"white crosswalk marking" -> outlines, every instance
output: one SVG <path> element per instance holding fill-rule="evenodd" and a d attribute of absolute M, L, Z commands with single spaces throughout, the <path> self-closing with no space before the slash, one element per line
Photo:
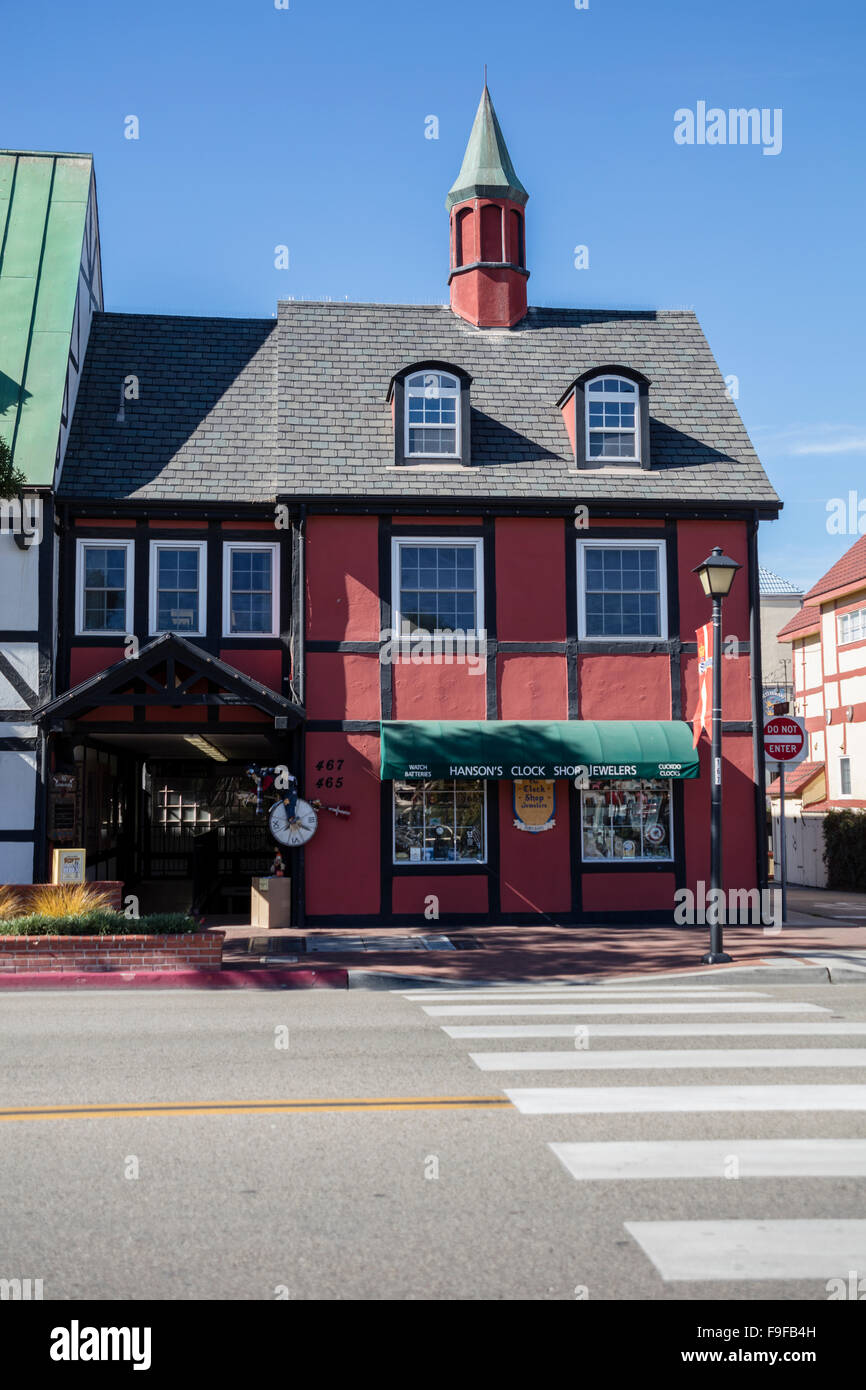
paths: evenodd
<path fill-rule="evenodd" d="M 732 990 L 687 988 L 653 989 L 630 989 L 591 987 L 573 987 L 540 991 L 483 990 L 471 989 L 471 999 L 480 1002 L 534 1002 L 555 1001 L 578 1002 L 585 1000 L 589 1002 L 605 999 L 661 999 L 674 1001 L 678 998 L 693 999 L 715 998 L 736 999 L 745 998 L 766 1000 L 769 996 L 764 992 L 749 990 Z M 434 999 L 444 1002 L 465 1001 L 470 991 L 442 991 L 424 996 L 429 1003 Z M 414 995 L 403 995 L 408 999 L 412 999 Z"/>
<path fill-rule="evenodd" d="M 482 1071 L 546 1070 L 567 1071 L 585 1070 L 702 1069 L 724 1070 L 750 1068 L 858 1067 L 866 1071 L 866 1048 L 822 1048 L 750 1049 L 661 1049 L 596 1051 L 573 1049 L 569 1051 L 471 1053 L 471 1059 Z"/>
<path fill-rule="evenodd" d="M 866 1085 L 802 1085 L 798 1086 L 726 1085 L 678 1086 L 505 1089 L 505 1094 L 523 1114 L 612 1114 L 709 1112 L 866 1110 Z"/>
<path fill-rule="evenodd" d="M 648 1181 L 664 1180 L 676 1215 L 682 1183 L 709 1179 L 708 1204 L 737 1187 L 726 1179 L 815 1182 L 866 1178 L 866 1138 L 819 1136 L 808 1118 L 786 1122 L 801 1127 L 797 1138 L 779 1128 L 787 1121 L 775 1119 L 770 1137 L 730 1137 L 729 1119 L 718 1125 L 721 1136 L 697 1139 L 671 1132 L 677 1120 L 661 1120 L 663 1138 L 568 1140 L 568 1131 L 550 1134 L 549 1116 L 612 1116 L 606 1127 L 644 1115 L 651 1135 L 654 1116 L 818 1116 L 835 1112 L 860 1117 L 866 1108 L 866 1050 L 866 1022 L 831 1019 L 832 1009 L 812 1002 L 780 1000 L 765 992 L 715 984 L 650 982 L 431 990 L 404 994 L 454 1042 L 513 1041 L 518 1047 L 467 1052 L 472 1063 L 485 1073 L 517 1074 L 524 1073 L 617 1073 L 650 1071 L 686 1074 L 680 1084 L 610 1085 L 503 1086 L 504 1093 L 521 1114 L 538 1118 L 539 1136 L 575 1183 L 624 1181 L 624 1193 L 635 1193 L 634 1216 L 640 1216 L 639 1196 Z M 700 1220 L 624 1220 L 624 1229 L 666 1282 L 743 1281 L 846 1278 L 849 1270 L 866 1270 L 866 1219 L 807 1219 L 800 1185 L 791 1219 L 719 1219 L 731 1202 Z M 828 1084 L 774 1084 L 773 1072 L 808 1069 L 828 1076 Z M 730 1084 L 731 1071 L 767 1072 L 751 1081 Z M 688 1071 L 711 1073 L 712 1084 L 688 1084 Z M 838 1045 L 809 1046 L 820 1038 L 838 1039 Z M 851 1077 L 851 1084 L 831 1078 L 831 1070 Z M 673 1039 L 673 1045 L 653 1046 L 654 1039 Z M 549 1047 L 549 1040 L 566 1040 L 565 1047 Z"/>
<path fill-rule="evenodd" d="M 801 1220 L 765 1220 L 625 1222 L 625 1229 L 633 1236 L 666 1281 L 798 1279 L 826 1279 L 846 1276 L 848 1271 L 866 1269 L 866 1220 Z"/>
<path fill-rule="evenodd" d="M 812 1177 L 835 1176 L 866 1177 L 866 1139 L 790 1139 L 748 1140 L 731 1138 L 700 1141 L 658 1141 L 571 1143 L 549 1143 L 550 1148 L 576 1180 L 643 1180 L 686 1178 Z"/>
<path fill-rule="evenodd" d="M 827 1036 L 866 1036 L 866 1022 L 828 1022 L 821 1019 L 813 1019 L 806 1023 L 787 1021 L 769 1023 L 752 1020 L 745 1022 L 731 1022 L 612 1024 L 592 1023 L 580 1026 L 590 1043 L 596 1038 L 653 1038 L 777 1036 L 799 1037 L 816 1035 Z M 442 1026 L 442 1031 L 453 1039 L 506 1039 L 575 1038 L 576 1025 L 565 1024 L 467 1025 Z"/>
<path fill-rule="evenodd" d="M 529 1004 L 498 1003 L 472 1004 L 422 1005 L 423 1011 L 431 1017 L 454 1016 L 507 1016 L 511 1017 L 565 1015 L 656 1015 L 760 1012 L 765 1013 L 829 1013 L 828 1008 L 805 1002 L 784 1003 L 720 1002 L 714 1001 L 677 1003 L 673 1002 L 632 1003 L 616 1002 Z"/>

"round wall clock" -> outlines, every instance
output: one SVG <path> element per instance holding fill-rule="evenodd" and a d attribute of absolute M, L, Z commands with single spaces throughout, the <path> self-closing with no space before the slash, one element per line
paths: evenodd
<path fill-rule="evenodd" d="M 294 814 L 290 816 L 287 807 L 282 800 L 274 803 L 269 813 L 269 826 L 272 836 L 281 844 L 291 847 L 297 847 L 305 844 L 313 837 L 318 825 L 317 811 L 306 801 L 298 798 L 295 803 Z"/>

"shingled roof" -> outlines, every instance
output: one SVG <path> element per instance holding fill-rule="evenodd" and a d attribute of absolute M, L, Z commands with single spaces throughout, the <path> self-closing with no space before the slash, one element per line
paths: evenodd
<path fill-rule="evenodd" d="M 511 330 L 477 330 L 443 306 L 283 302 L 276 320 L 237 320 L 118 314 L 95 315 L 59 492 L 79 499 L 271 500 L 275 497 L 368 497 L 428 499 L 555 500 L 749 505 L 773 516 L 780 503 L 755 453 L 694 314 L 683 311 L 614 311 L 534 308 Z M 577 471 L 558 400 L 575 378 L 592 368 L 612 364 L 631 366 L 650 379 L 651 469 L 604 466 Z M 471 465 L 394 465 L 392 416 L 386 397 L 392 374 L 423 360 L 442 360 L 464 369 L 472 377 Z M 122 382 L 131 374 L 139 379 L 139 398 L 119 407 Z"/>
<path fill-rule="evenodd" d="M 804 596 L 807 604 L 820 596 L 838 590 L 849 589 L 853 590 L 866 587 L 866 535 L 858 538 L 849 549 L 822 577 Z"/>
<path fill-rule="evenodd" d="M 810 633 L 817 633 L 820 629 L 820 613 L 814 608 L 803 607 L 794 614 L 776 634 L 778 641 L 792 641 L 796 638 L 803 637 Z"/>

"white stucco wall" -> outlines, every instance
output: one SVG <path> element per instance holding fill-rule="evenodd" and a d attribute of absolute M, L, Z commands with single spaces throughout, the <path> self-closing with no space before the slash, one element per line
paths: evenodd
<path fill-rule="evenodd" d="M 29 750 L 15 751 L 5 750 L 0 752 L 0 829 L 32 829 L 36 778 L 36 753 Z"/>

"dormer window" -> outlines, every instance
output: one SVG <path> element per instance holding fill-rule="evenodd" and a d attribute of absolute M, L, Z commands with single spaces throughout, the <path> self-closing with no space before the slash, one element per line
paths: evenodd
<path fill-rule="evenodd" d="M 409 364 L 391 379 L 387 396 L 391 406 L 394 435 L 394 463 L 398 466 L 407 466 L 453 468 L 468 465 L 470 461 L 470 377 L 453 363 L 432 360 Z"/>
<path fill-rule="evenodd" d="M 597 365 L 576 379 L 558 401 L 578 469 L 601 469 L 621 466 L 650 469 L 649 380 L 642 374 L 626 364 Z"/>
<path fill-rule="evenodd" d="M 587 458 L 639 462 L 638 388 L 636 383 L 622 377 L 605 375 L 591 380 L 586 387 Z"/>
<path fill-rule="evenodd" d="M 460 386 L 456 377 L 439 372 L 418 372 L 406 381 L 406 432 L 405 451 L 407 457 L 426 456 L 459 457 L 458 443 L 460 420 Z"/>

